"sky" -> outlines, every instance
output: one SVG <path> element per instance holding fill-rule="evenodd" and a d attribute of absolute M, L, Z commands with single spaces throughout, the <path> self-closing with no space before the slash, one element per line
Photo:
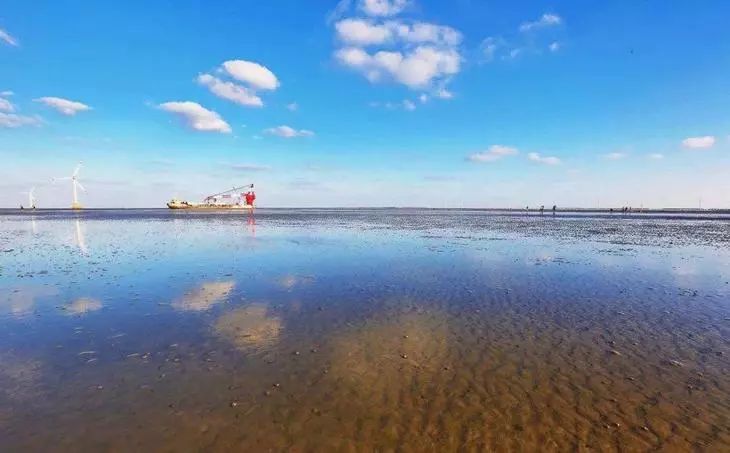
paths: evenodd
<path fill-rule="evenodd" d="M 681 2 L 620 0 L 608 2 L 563 1 L 411 0 L 124 1 L 5 0 L 0 8 L 0 207 L 14 207 L 28 203 L 27 191 L 34 186 L 37 207 L 69 207 L 72 185 L 52 179 L 70 175 L 80 161 L 81 203 L 88 207 L 162 207 L 173 195 L 193 201 L 236 185 L 255 183 L 259 207 L 403 206 L 496 208 L 533 206 L 586 207 L 730 207 L 730 34 L 727 30 L 730 4 L 725 1 Z"/>

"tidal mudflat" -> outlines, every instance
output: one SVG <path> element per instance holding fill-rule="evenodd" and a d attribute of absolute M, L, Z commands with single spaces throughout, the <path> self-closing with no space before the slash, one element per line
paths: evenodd
<path fill-rule="evenodd" d="M 730 219 L 647 216 L 532 216 L 466 211 L 341 210 L 259 211 L 254 219 L 244 215 L 178 213 L 150 211 L 0 213 L 0 444 L 4 451 L 401 451 L 730 451 Z"/>

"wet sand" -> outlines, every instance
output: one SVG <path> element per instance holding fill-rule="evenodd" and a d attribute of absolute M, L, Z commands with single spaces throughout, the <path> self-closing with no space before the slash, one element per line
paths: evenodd
<path fill-rule="evenodd" d="M 730 220 L 569 216 L 520 216 L 473 212 L 315 211 L 258 212 L 255 221 L 240 215 L 181 215 L 160 211 L 0 215 L 0 446 L 12 451 L 730 451 Z"/>

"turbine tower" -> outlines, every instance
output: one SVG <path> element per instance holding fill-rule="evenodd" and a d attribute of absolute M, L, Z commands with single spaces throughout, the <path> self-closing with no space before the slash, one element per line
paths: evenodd
<path fill-rule="evenodd" d="M 78 200 L 78 189 L 85 191 L 85 189 L 82 184 L 78 180 L 78 175 L 82 164 L 80 161 L 73 173 L 70 177 L 55 178 L 54 181 L 61 180 L 72 180 L 72 186 L 73 198 L 72 202 L 71 209 L 84 209 L 81 205 Z"/>
<path fill-rule="evenodd" d="M 29 208 L 31 209 L 35 209 L 35 205 L 36 199 L 34 194 L 35 188 L 36 187 L 32 187 L 28 193 L 29 199 Z"/>

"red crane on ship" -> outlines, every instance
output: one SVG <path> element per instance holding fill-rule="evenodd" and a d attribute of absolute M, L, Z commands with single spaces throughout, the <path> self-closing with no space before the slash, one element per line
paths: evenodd
<path fill-rule="evenodd" d="M 256 197 L 254 190 L 254 184 L 244 185 L 245 186 L 234 187 L 231 189 L 205 197 L 204 202 L 211 204 L 217 204 L 221 200 L 232 200 L 228 204 L 234 204 L 232 199 L 236 198 L 239 205 L 242 200 L 244 205 L 253 207 Z"/>

